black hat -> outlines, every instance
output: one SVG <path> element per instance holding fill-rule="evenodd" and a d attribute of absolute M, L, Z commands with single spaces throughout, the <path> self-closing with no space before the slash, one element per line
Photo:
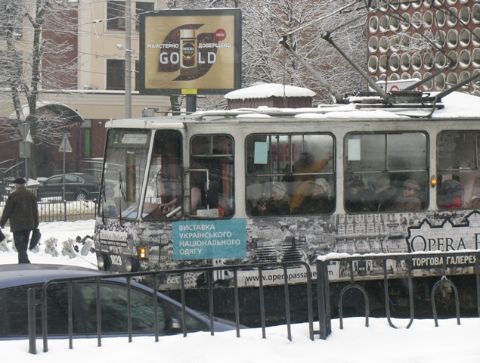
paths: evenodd
<path fill-rule="evenodd" d="M 16 179 L 15 179 L 13 183 L 16 184 L 25 184 L 26 182 L 24 178 L 18 178 Z"/>

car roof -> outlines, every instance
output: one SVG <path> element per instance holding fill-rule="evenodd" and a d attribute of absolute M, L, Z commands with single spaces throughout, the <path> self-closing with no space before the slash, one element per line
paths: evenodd
<path fill-rule="evenodd" d="M 5 288 L 23 285 L 36 284 L 43 283 L 50 280 L 58 278 L 69 278 L 102 275 L 106 275 L 106 273 L 98 270 L 68 265 L 42 264 L 9 264 L 5 265 L 0 265 L 0 288 Z"/>
<path fill-rule="evenodd" d="M 82 178 L 87 182 L 98 183 L 98 179 L 94 176 L 90 174 L 86 173 L 78 172 L 72 172 L 70 173 L 65 173 L 66 176 L 67 175 L 73 175 Z M 46 178 L 43 182 L 52 178 L 61 177 L 64 175 L 64 174 L 54 174 L 56 175 L 52 175 Z"/>
<path fill-rule="evenodd" d="M 83 277 L 94 276 L 111 276 L 108 278 L 115 282 L 117 278 L 112 278 L 112 274 L 104 271 L 69 265 L 45 264 L 7 264 L 5 265 L 0 265 L 0 289 L 28 285 L 41 284 L 54 279 Z M 230 330 L 234 328 L 234 323 L 214 317 L 214 323 L 217 331 Z M 186 312 L 207 323 L 207 318 L 205 314 L 200 313 L 186 306 Z M 163 300 L 181 308 L 181 303 L 162 293 L 156 292 L 157 296 L 161 296 Z M 132 281 L 132 285 L 146 291 L 152 292 L 151 288 L 144 285 Z"/>

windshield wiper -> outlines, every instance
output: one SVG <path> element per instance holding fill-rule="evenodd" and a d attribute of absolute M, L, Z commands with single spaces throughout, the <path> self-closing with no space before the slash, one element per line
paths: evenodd
<path fill-rule="evenodd" d="M 105 214 L 104 212 L 106 200 L 105 185 L 105 180 L 103 180 L 103 185 L 102 183 L 99 195 L 99 205 L 101 208 L 101 212 L 102 222 L 104 225 L 105 221 Z"/>
<path fill-rule="evenodd" d="M 119 171 L 119 186 L 121 197 L 119 203 L 119 220 L 120 226 L 124 227 L 123 226 L 122 215 L 122 201 L 125 197 L 125 194 L 123 188 L 123 184 L 121 171 Z"/>

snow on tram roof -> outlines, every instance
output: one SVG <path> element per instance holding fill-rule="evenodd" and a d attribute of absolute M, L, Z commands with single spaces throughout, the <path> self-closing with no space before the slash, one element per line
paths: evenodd
<path fill-rule="evenodd" d="M 424 93 L 417 105 L 410 103 L 398 103 L 394 105 L 385 106 L 378 96 L 352 96 L 347 99 L 351 102 L 347 104 L 324 104 L 314 108 L 275 108 L 264 106 L 256 108 L 243 108 L 231 110 L 217 110 L 197 112 L 191 116 L 197 119 L 204 119 L 208 117 L 234 117 L 244 119 L 290 116 L 305 119 L 339 119 L 343 118 L 354 119 L 431 118 L 480 118 L 480 97 L 460 92 L 453 92 L 441 98 L 441 102 L 432 103 L 432 99 L 439 93 Z"/>
<path fill-rule="evenodd" d="M 256 108 L 244 108 L 229 110 L 220 110 L 200 111 L 190 115 L 174 116 L 163 116 L 147 118 L 113 120 L 106 123 L 106 127 L 131 128 L 143 128 L 147 129 L 160 128 L 181 129 L 185 127 L 185 123 L 200 122 L 207 120 L 218 121 L 226 118 L 240 122 L 252 119 L 273 119 L 277 117 L 294 117 L 300 119 L 355 119 L 359 120 L 366 119 L 400 119 L 423 118 L 441 119 L 450 118 L 480 118 L 480 97 L 460 92 L 452 92 L 442 98 L 441 102 L 430 107 L 401 104 L 390 106 L 372 103 L 376 99 L 372 97 L 350 97 L 351 104 L 326 104 L 313 108 L 275 108 L 264 106 Z M 432 92 L 428 95 L 433 98 L 437 93 Z M 364 103 L 364 99 L 368 99 L 369 103 Z M 440 109 L 433 108 L 440 105 Z"/>
<path fill-rule="evenodd" d="M 459 117 L 463 118 L 480 117 L 480 97 L 465 93 L 459 92 L 452 92 L 452 93 L 442 98 L 442 101 L 445 107 L 441 110 L 435 111 L 434 117 L 443 118 Z M 438 93 L 432 93 L 432 95 L 436 95 Z"/>
<path fill-rule="evenodd" d="M 184 128 L 184 124 L 185 116 L 176 116 L 172 117 L 164 116 L 159 117 L 138 118 L 126 119 L 117 119 L 108 121 L 105 125 L 106 128 L 130 128 L 141 129 L 164 128 L 166 124 L 171 129 L 180 129 Z"/>

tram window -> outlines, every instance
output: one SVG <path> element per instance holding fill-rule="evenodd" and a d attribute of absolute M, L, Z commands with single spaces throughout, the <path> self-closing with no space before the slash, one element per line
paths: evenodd
<path fill-rule="evenodd" d="M 104 167 L 104 187 L 101 206 L 103 209 L 102 215 L 107 218 L 136 219 L 140 198 L 141 188 L 145 171 L 149 140 L 149 132 L 144 130 L 120 129 L 113 129 L 108 132 L 106 153 Z"/>
<path fill-rule="evenodd" d="M 345 208 L 347 212 L 412 211 L 424 210 L 428 203 L 428 177 L 427 136 L 423 133 L 409 132 L 407 133 L 350 133 L 345 140 L 345 185 L 344 192 Z"/>
<path fill-rule="evenodd" d="M 230 135 L 220 134 L 210 134 L 206 135 L 196 135 L 191 138 L 190 173 L 190 201 L 191 215 L 200 218 L 228 218 L 232 216 L 234 212 L 234 158 L 233 160 L 234 146 L 233 139 Z"/>
<path fill-rule="evenodd" d="M 440 133 L 437 139 L 437 150 L 438 154 L 437 163 L 438 178 L 437 189 L 437 205 L 439 209 L 452 209 L 471 208 L 478 209 L 480 200 L 480 172 L 479 168 L 480 132 L 470 130 L 466 131 L 445 131 Z"/>
<path fill-rule="evenodd" d="M 156 131 L 152 153 L 143 210 L 143 219 L 148 220 L 176 219 L 182 217 L 182 137 L 180 132 L 169 130 Z"/>
<path fill-rule="evenodd" d="M 254 134 L 248 136 L 246 142 L 246 167 L 247 171 L 246 190 L 247 214 L 254 216 L 274 216 L 294 214 L 316 214 L 333 212 L 335 201 L 335 179 L 333 158 L 334 140 L 330 134 Z"/>

